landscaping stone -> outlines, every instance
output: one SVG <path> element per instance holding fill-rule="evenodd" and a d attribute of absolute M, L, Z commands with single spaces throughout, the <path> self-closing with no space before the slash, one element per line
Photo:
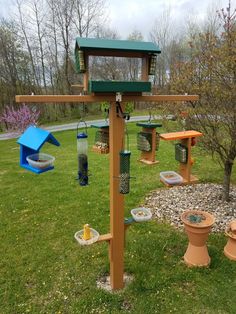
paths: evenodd
<path fill-rule="evenodd" d="M 143 206 L 151 209 L 153 216 L 153 218 L 163 222 L 163 221 L 168 222 L 172 225 L 183 230 L 183 224 L 180 218 L 182 213 L 188 210 L 201 210 L 206 211 L 214 215 L 215 219 L 216 219 L 211 232 L 224 232 L 229 223 L 236 218 L 236 187 L 231 187 L 230 198 L 230 202 L 223 201 L 221 198 L 222 192 L 222 186 L 217 184 L 196 184 L 194 185 L 178 186 L 166 189 L 166 188 L 159 189 L 148 194 L 143 205 Z"/>

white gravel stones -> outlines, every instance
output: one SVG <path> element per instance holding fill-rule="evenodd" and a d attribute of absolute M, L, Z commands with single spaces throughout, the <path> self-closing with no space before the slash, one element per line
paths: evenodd
<path fill-rule="evenodd" d="M 180 219 L 181 214 L 185 211 L 190 210 L 202 210 L 213 214 L 216 220 L 211 231 L 216 232 L 224 232 L 228 224 L 234 219 L 236 219 L 236 186 L 231 187 L 230 196 L 230 202 L 226 202 L 221 199 L 222 191 L 222 186 L 217 184 L 196 184 L 194 185 L 179 186 L 167 189 L 165 188 L 159 189 L 150 193 L 145 200 L 144 206 L 151 209 L 154 219 L 161 221 L 167 221 L 172 225 L 183 230 L 183 225 Z"/>

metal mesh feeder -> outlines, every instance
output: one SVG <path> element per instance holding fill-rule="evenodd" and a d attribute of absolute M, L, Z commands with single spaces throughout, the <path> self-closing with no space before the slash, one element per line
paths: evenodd
<path fill-rule="evenodd" d="M 175 159 L 181 163 L 187 163 L 188 157 L 188 151 L 187 147 L 186 147 L 183 145 L 179 143 L 178 143 L 176 144 L 175 145 Z"/>
<path fill-rule="evenodd" d="M 156 134 L 156 146 L 155 150 L 158 151 L 160 142 L 160 135 L 157 131 Z"/>
<path fill-rule="evenodd" d="M 152 149 L 152 135 L 151 133 L 143 132 L 139 132 L 137 135 L 137 149 L 143 151 L 150 152 Z"/>
<path fill-rule="evenodd" d="M 128 194 L 130 189 L 130 160 L 131 152 L 126 150 L 120 152 L 120 177 L 119 192 L 122 194 Z"/>

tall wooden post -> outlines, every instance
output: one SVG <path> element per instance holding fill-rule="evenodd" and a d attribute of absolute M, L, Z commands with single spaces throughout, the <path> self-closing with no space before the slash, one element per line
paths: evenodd
<path fill-rule="evenodd" d="M 191 154 L 191 138 L 187 138 L 185 139 L 181 139 L 181 144 L 187 148 L 188 153 L 187 162 L 186 164 L 182 163 L 180 163 L 179 168 L 179 172 L 180 174 L 188 184 L 189 183 L 192 181 L 194 181 L 194 179 L 193 177 L 191 181 L 191 170 L 192 166 L 191 159 L 192 161 Z"/>
<path fill-rule="evenodd" d="M 115 290 L 123 288 L 124 284 L 123 276 L 124 272 L 124 195 L 119 193 L 119 179 L 118 179 L 120 170 L 119 168 L 120 162 L 120 158 L 119 154 L 123 147 L 124 141 L 124 121 L 121 117 L 117 117 L 116 108 L 116 103 L 112 102 L 110 105 L 109 116 L 109 120 L 110 130 L 109 134 L 110 150 L 110 230 L 111 234 L 110 249 L 110 274 L 111 286 L 113 290 Z"/>

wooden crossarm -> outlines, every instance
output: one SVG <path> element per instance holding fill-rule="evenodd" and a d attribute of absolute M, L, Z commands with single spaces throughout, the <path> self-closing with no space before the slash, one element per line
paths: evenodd
<path fill-rule="evenodd" d="M 94 102 L 101 102 L 105 101 L 114 102 L 115 100 L 115 95 L 107 94 L 98 94 L 94 95 L 16 95 L 15 99 L 17 103 L 72 103 L 76 102 L 78 103 L 89 102 L 93 103 Z M 131 101 L 144 102 L 155 102 L 168 101 L 172 102 L 179 101 L 197 101 L 200 97 L 197 95 L 152 95 L 148 96 L 136 95 L 122 95 L 122 101 L 127 102 Z"/>

